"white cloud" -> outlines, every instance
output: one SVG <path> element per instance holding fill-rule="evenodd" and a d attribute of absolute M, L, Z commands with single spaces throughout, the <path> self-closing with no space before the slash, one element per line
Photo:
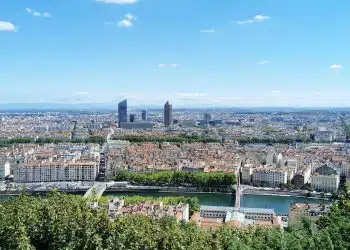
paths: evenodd
<path fill-rule="evenodd" d="M 343 68 L 343 66 L 339 64 L 333 64 L 328 67 L 331 69 L 338 70 Z"/>
<path fill-rule="evenodd" d="M 48 12 L 45 12 L 41 13 L 34 10 L 30 8 L 26 8 L 25 10 L 31 15 L 35 17 L 40 17 L 49 18 L 53 16 Z"/>
<path fill-rule="evenodd" d="M 212 28 L 210 29 L 203 29 L 199 31 L 202 33 L 215 33 L 216 31 L 216 30 Z"/>
<path fill-rule="evenodd" d="M 124 5 L 131 4 L 135 4 L 139 1 L 137 0 L 96 0 L 96 2 L 99 2 L 107 4 L 115 4 Z"/>
<path fill-rule="evenodd" d="M 240 20 L 235 23 L 242 25 L 245 24 L 247 24 L 260 23 L 266 21 L 270 19 L 270 16 L 260 15 L 261 14 L 257 15 L 250 19 L 244 20 Z"/>
<path fill-rule="evenodd" d="M 136 18 L 133 14 L 129 13 L 125 14 L 123 19 L 117 23 L 118 27 L 123 28 L 129 28 L 133 27 L 134 23 L 134 22 L 136 19 Z"/>
<path fill-rule="evenodd" d="M 260 65 L 264 65 L 269 63 L 269 61 L 267 60 L 262 60 L 257 63 Z"/>
<path fill-rule="evenodd" d="M 270 19 L 270 17 L 268 16 L 261 15 L 257 15 L 252 19 L 256 22 L 262 22 Z"/>
<path fill-rule="evenodd" d="M 44 12 L 42 15 L 43 17 L 48 18 L 52 17 L 50 13 L 48 12 Z"/>
<path fill-rule="evenodd" d="M 15 32 L 16 30 L 16 26 L 13 24 L 9 22 L 4 21 L 0 21 L 0 33 L 1 31 L 8 32 Z"/>
<path fill-rule="evenodd" d="M 132 15 L 134 14 L 128 13 L 124 15 L 125 19 L 132 21 L 136 20 L 136 16 Z"/>
<path fill-rule="evenodd" d="M 126 19 L 122 19 L 122 20 L 118 22 L 118 27 L 123 28 L 130 28 L 134 25 L 133 24 L 130 20 Z"/>
<path fill-rule="evenodd" d="M 163 63 L 159 64 L 156 66 L 159 68 L 167 68 L 165 67 L 170 68 L 177 68 L 181 65 L 174 63 L 170 64 L 166 64 Z"/>

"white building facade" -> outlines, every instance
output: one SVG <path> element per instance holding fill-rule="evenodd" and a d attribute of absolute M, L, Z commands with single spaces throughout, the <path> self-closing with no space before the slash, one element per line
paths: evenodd
<path fill-rule="evenodd" d="M 336 193 L 338 189 L 340 181 L 340 179 L 339 175 L 312 175 L 310 179 L 311 179 L 311 187 L 317 191 L 327 192 Z"/>
<path fill-rule="evenodd" d="M 99 162 L 72 162 L 68 163 L 58 162 L 46 162 L 44 163 L 25 163 L 19 164 L 14 166 L 14 178 L 15 182 L 23 183 L 36 182 L 49 182 L 72 181 L 94 181 L 98 175 L 99 169 Z"/>
<path fill-rule="evenodd" d="M 231 217 L 231 213 L 238 212 L 244 214 L 246 219 L 257 220 L 262 220 L 267 221 L 271 220 L 276 216 L 274 211 L 273 209 L 257 208 L 247 208 L 243 207 L 239 208 L 232 207 L 218 206 L 201 206 L 200 211 L 200 216 L 206 218 L 224 218 Z"/>
<path fill-rule="evenodd" d="M 256 169 L 252 175 L 252 180 L 255 185 L 267 184 L 270 186 L 277 186 L 281 184 L 287 184 L 288 178 L 288 170 L 279 168 L 274 168 L 271 167 L 267 168 Z"/>
<path fill-rule="evenodd" d="M 242 184 L 251 184 L 253 171 L 255 169 L 250 165 L 246 165 L 242 167 L 241 170 Z"/>

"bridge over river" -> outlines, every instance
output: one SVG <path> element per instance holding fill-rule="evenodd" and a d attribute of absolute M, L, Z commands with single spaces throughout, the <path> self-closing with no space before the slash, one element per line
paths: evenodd
<path fill-rule="evenodd" d="M 84 194 L 84 198 L 89 198 L 93 197 L 100 198 L 103 194 L 107 187 L 107 183 L 105 182 L 96 182 L 92 187 L 88 189 L 86 193 Z"/>

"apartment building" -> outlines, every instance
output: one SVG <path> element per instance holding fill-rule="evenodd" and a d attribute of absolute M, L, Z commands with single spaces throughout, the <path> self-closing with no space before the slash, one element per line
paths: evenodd
<path fill-rule="evenodd" d="M 328 142 L 332 141 L 334 137 L 334 133 L 331 131 L 317 131 L 315 135 L 314 134 L 314 138 L 315 142 Z"/>
<path fill-rule="evenodd" d="M 297 170 L 298 168 L 298 160 L 296 159 L 287 159 L 285 163 L 289 169 L 290 168 Z"/>
<path fill-rule="evenodd" d="M 327 192 L 336 193 L 338 190 L 340 179 L 339 175 L 335 174 L 331 175 L 320 175 L 316 173 L 317 174 L 312 175 L 310 179 L 311 179 L 311 187 L 317 191 L 323 192 Z"/>
<path fill-rule="evenodd" d="M 78 181 L 94 181 L 98 175 L 99 167 L 99 163 L 95 161 L 85 162 L 67 162 L 69 163 L 63 161 L 59 162 L 37 162 L 25 162 L 15 165 L 14 166 L 14 178 L 15 182 L 23 183 L 36 182 L 43 182 Z"/>
<path fill-rule="evenodd" d="M 281 153 L 278 154 L 274 152 L 269 152 L 266 157 L 266 164 L 268 165 L 275 166 L 279 166 L 281 162 L 283 157 Z"/>
<path fill-rule="evenodd" d="M 241 169 L 241 176 L 242 184 L 251 184 L 252 180 L 252 176 L 254 169 L 252 165 L 248 164 L 244 165 Z"/>
<path fill-rule="evenodd" d="M 304 169 L 295 174 L 292 180 L 292 184 L 294 184 L 296 188 L 300 188 L 310 181 L 311 171 L 311 166 L 306 166 Z"/>
<path fill-rule="evenodd" d="M 347 179 L 350 179 L 350 163 L 345 163 L 347 164 L 343 164 L 342 167 L 342 174 L 346 176 Z"/>
<path fill-rule="evenodd" d="M 253 184 L 258 185 L 267 184 L 270 186 L 277 186 L 281 184 L 287 184 L 288 178 L 288 171 L 287 169 L 279 168 L 268 167 L 265 167 L 261 168 L 257 168 L 252 175 L 252 180 Z"/>
<path fill-rule="evenodd" d="M 315 169 L 314 173 L 312 174 L 310 179 L 311 181 L 311 187 L 317 191 L 336 193 L 338 189 L 340 182 L 340 174 L 339 170 L 333 165 L 327 164 L 326 165 L 322 165 Z"/>
<path fill-rule="evenodd" d="M 264 220 L 268 221 L 273 219 L 276 215 L 273 209 L 255 208 L 248 208 L 244 207 L 238 208 L 233 207 L 217 206 L 206 206 L 202 205 L 200 209 L 200 216 L 206 218 L 226 218 L 226 220 L 229 220 L 233 212 L 239 212 L 244 214 L 246 219 L 257 220 Z"/>

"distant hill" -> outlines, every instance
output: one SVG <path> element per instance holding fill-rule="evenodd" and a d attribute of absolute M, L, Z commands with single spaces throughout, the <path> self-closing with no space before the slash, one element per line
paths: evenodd
<path fill-rule="evenodd" d="M 78 103 L 74 104 L 64 103 L 7 103 L 3 104 L 0 104 L 0 111 L 40 111 L 63 110 L 117 110 L 117 103 Z M 205 110 L 211 112 L 219 111 L 234 112 L 240 113 L 241 112 L 250 112 L 254 113 L 259 112 L 289 112 L 322 111 L 338 111 L 349 112 L 350 108 L 329 108 L 325 107 L 315 108 L 310 107 L 310 108 L 305 107 L 301 108 L 289 107 L 224 107 L 216 106 L 208 104 L 209 105 L 196 106 L 192 106 L 186 107 L 183 105 L 174 105 L 174 111 L 182 112 L 185 111 L 203 111 Z M 147 109 L 153 111 L 163 111 L 163 105 L 156 105 L 141 105 L 129 106 L 130 109 Z"/>

